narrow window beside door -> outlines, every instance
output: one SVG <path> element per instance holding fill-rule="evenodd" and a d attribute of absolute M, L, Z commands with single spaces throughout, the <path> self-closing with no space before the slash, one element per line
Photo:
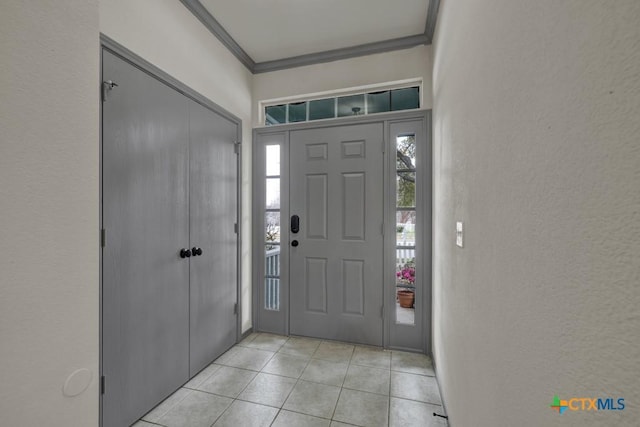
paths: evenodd
<path fill-rule="evenodd" d="M 264 283 L 265 289 L 265 295 L 264 308 L 268 310 L 273 310 L 278 311 L 280 307 L 280 229 L 281 222 L 280 209 L 280 145 L 266 145 L 266 181 L 265 204 L 265 227 L 264 231 L 265 251 L 265 279 Z"/>
<path fill-rule="evenodd" d="M 396 323 L 415 325 L 415 311 L 414 307 L 416 284 L 416 159 L 416 140 L 415 135 L 404 135 L 396 137 L 395 143 L 396 153 L 396 292 L 397 296 L 396 309 Z"/>

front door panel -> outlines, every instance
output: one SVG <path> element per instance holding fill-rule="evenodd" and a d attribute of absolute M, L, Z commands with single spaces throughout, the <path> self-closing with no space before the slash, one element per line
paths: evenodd
<path fill-rule="evenodd" d="M 290 251 L 290 332 L 294 334 L 382 346 L 382 311 L 383 291 L 382 276 L 383 254 L 383 127 L 381 123 L 292 131 L 290 135 L 290 213 L 299 216 L 299 233 L 290 233 L 291 246 Z"/>

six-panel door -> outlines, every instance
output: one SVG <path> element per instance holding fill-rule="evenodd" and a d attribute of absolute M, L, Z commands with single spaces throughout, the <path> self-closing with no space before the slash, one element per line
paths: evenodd
<path fill-rule="evenodd" d="M 290 252 L 290 334 L 325 338 L 374 345 L 382 345 L 382 303 L 383 287 L 382 276 L 383 254 L 383 124 L 375 123 L 294 131 L 290 132 L 290 214 L 299 216 L 299 233 L 290 233 Z"/>

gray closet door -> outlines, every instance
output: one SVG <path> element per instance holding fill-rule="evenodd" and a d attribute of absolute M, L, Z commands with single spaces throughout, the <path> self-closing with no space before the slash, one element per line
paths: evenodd
<path fill-rule="evenodd" d="M 290 330 L 292 334 L 334 339 L 374 345 L 382 345 L 383 323 L 382 319 L 383 209 L 383 124 L 369 124 L 294 131 L 290 132 L 290 213 L 300 217 L 300 232 L 290 235 L 290 241 L 297 240 L 299 245 L 290 244 Z"/>
<path fill-rule="evenodd" d="M 237 235 L 233 229 L 237 219 L 237 180 L 238 170 L 234 144 L 237 138 L 237 125 L 193 101 L 189 101 L 190 143 L 190 239 L 192 248 L 201 249 L 203 254 L 191 257 L 190 342 L 190 372 L 193 376 L 234 344 L 236 340 L 237 318 L 233 308 L 237 298 Z"/>
<path fill-rule="evenodd" d="M 189 246 L 188 168 L 189 164 L 188 149 L 189 125 L 187 99 L 149 75 L 107 51 L 103 51 L 103 78 L 117 83 L 103 104 L 103 222 L 106 233 L 106 244 L 103 250 L 103 373 L 105 377 L 105 393 L 103 399 L 103 427 L 127 427 L 189 379 L 189 260 L 179 258 L 179 250 Z"/>

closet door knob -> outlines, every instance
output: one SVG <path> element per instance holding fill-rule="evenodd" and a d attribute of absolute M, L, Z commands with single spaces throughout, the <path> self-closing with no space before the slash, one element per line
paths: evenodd
<path fill-rule="evenodd" d="M 192 254 L 195 256 L 201 256 L 203 254 L 203 250 L 202 249 L 197 247 L 193 247 L 192 250 Z"/>
<path fill-rule="evenodd" d="M 182 248 L 180 251 L 180 257 L 183 258 L 187 258 L 191 257 L 191 250 Z"/>

